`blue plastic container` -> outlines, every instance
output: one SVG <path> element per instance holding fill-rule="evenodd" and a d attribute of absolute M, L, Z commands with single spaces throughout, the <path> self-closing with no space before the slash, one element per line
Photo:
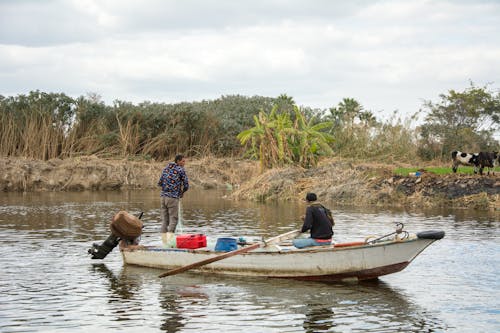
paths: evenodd
<path fill-rule="evenodd" d="M 232 251 L 237 249 L 237 242 L 235 238 L 218 238 L 217 241 L 215 248 L 215 251 L 226 252 Z"/>

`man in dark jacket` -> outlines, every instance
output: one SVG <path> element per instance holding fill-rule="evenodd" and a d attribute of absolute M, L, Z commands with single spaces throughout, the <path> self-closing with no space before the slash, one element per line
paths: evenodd
<path fill-rule="evenodd" d="M 310 238 L 299 238 L 293 240 L 293 245 L 298 248 L 302 248 L 312 246 L 330 245 L 331 243 L 333 232 L 332 227 L 333 227 L 332 223 L 328 217 L 325 209 L 320 203 L 316 203 L 317 197 L 315 193 L 307 193 L 306 198 L 308 205 L 304 219 L 304 222 L 301 231 L 302 233 L 310 230 Z"/>

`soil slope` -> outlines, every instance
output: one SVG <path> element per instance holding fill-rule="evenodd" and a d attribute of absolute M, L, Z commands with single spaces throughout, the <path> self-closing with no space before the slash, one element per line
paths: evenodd
<path fill-rule="evenodd" d="M 186 169 L 192 186 L 204 188 L 235 188 L 230 197 L 236 200 L 257 200 L 262 201 L 285 200 L 298 200 L 303 198 L 306 192 L 315 191 L 321 200 L 345 204 L 362 205 L 450 207 L 467 207 L 500 211 L 500 175 L 470 175 L 454 174 L 442 176 L 424 172 L 420 177 L 409 177 L 395 176 L 392 171 L 394 166 L 369 164 L 355 164 L 340 160 L 327 160 L 314 169 L 305 169 L 293 167 L 269 170 L 263 173 L 259 172 L 258 163 L 242 160 L 205 158 L 196 160 L 187 160 Z M 121 160 L 106 160 L 93 157 L 84 157 L 71 159 L 43 161 L 22 159 L 0 158 L 0 191 L 69 191 L 142 189 L 155 188 L 159 176 L 166 162 L 152 162 Z"/>
<path fill-rule="evenodd" d="M 344 204 L 363 205 L 398 206 L 451 207 L 465 207 L 481 209 L 491 209 L 500 211 L 500 175 L 490 175 L 486 176 L 457 174 L 439 175 L 424 172 L 420 177 L 406 177 L 393 175 L 394 166 L 367 164 L 353 164 L 348 162 L 330 160 L 313 169 L 306 170 L 298 168 L 275 169 L 267 172 L 248 182 L 235 192 L 233 196 L 239 199 L 248 199 L 265 200 L 303 198 L 308 191 L 315 191 L 322 200 Z"/>
<path fill-rule="evenodd" d="M 55 159 L 47 161 L 7 158 L 0 158 L 0 191 L 72 191 L 95 190 L 117 190 L 157 188 L 157 182 L 162 170 L 168 162 L 156 162 L 121 160 L 109 160 L 91 156 L 71 159 Z M 246 161 L 234 160 L 230 162 L 224 159 L 207 159 L 187 160 L 186 169 L 191 185 L 207 189 L 241 183 L 243 178 L 250 178 L 258 172 L 255 163 Z"/>

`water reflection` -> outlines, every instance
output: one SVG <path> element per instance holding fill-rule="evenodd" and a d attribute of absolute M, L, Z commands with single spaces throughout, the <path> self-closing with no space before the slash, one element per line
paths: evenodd
<path fill-rule="evenodd" d="M 91 265 L 91 273 L 93 281 L 106 281 L 109 289 L 107 304 L 108 303 L 111 311 L 114 315 L 117 322 L 128 321 L 132 321 L 136 318 L 138 313 L 143 311 L 143 308 L 153 301 L 157 303 L 160 309 L 157 315 L 160 319 L 159 327 L 162 331 L 171 332 L 179 332 L 184 326 L 187 319 L 183 314 L 186 306 L 195 307 L 207 300 L 207 297 L 197 285 L 181 285 L 161 284 L 159 292 L 155 295 L 151 294 L 151 285 L 158 287 L 160 282 L 157 278 L 157 271 L 131 266 L 124 266 L 117 275 L 105 264 L 99 263 Z M 145 301 L 145 297 L 150 297 L 151 299 Z"/>
<path fill-rule="evenodd" d="M 110 303 L 117 300 L 127 300 L 132 299 L 135 294 L 141 291 L 140 281 L 127 276 L 124 276 L 123 273 L 117 276 L 103 263 L 97 263 L 90 266 L 93 279 L 106 281 L 109 283 L 110 297 Z"/>
<path fill-rule="evenodd" d="M 351 330 L 396 331 L 416 332 L 446 329 L 446 324 L 426 312 L 410 301 L 411 297 L 381 281 L 349 285 L 301 282 L 275 279 L 243 278 L 235 278 L 219 276 L 202 276 L 192 273 L 171 277 L 161 280 L 157 279 L 158 270 L 129 266 L 124 267 L 118 277 L 104 264 L 93 265 L 92 272 L 107 280 L 110 290 L 108 304 L 125 303 L 119 309 L 127 308 L 127 314 L 113 309 L 118 320 L 132 320 L 143 306 L 145 296 L 157 300 L 160 310 L 158 317 L 161 331 L 176 332 L 198 328 L 207 331 L 219 331 L 221 327 L 230 327 L 234 330 L 239 322 L 245 329 L 263 332 L 299 331 L 312 332 L 343 332 Z M 158 290 L 158 294 L 154 296 L 154 290 Z M 135 299 L 136 305 L 131 304 Z"/>
<path fill-rule="evenodd" d="M 334 324 L 334 313 L 331 306 L 326 306 L 320 303 L 320 304 L 313 303 L 307 302 L 306 307 L 305 319 L 303 324 L 304 332 L 310 333 L 321 332 L 330 332 Z"/>
<path fill-rule="evenodd" d="M 182 322 L 186 319 L 182 315 L 182 313 L 179 308 L 178 299 L 177 295 L 163 292 L 159 294 L 160 300 L 160 306 L 162 309 L 162 317 L 164 318 L 160 327 L 162 331 L 165 331 L 171 333 L 175 332 L 179 332 L 182 327 L 184 327 L 184 323 Z"/>
<path fill-rule="evenodd" d="M 498 288 L 500 221 L 494 214 L 471 211 L 414 211 L 332 206 L 336 217 L 336 241 L 351 240 L 391 232 L 397 222 L 404 222 L 407 230 L 444 229 L 447 235 L 445 239 L 434 244 L 402 272 L 382 278 L 378 283 L 349 285 L 198 275 L 189 273 L 158 280 L 158 270 L 123 265 L 119 251 L 113 250 L 102 262 L 90 260 L 86 253 L 91 243 L 104 240 L 109 235 L 109 222 L 114 213 L 123 209 L 133 213 L 144 211 L 144 244 L 159 243 L 159 203 L 157 190 L 102 193 L 4 193 L 0 195 L 0 304 L 0 332 L 31 331 L 78 331 L 81 327 L 107 332 L 125 331 L 210 332 L 230 331 L 289 332 L 403 331 L 408 332 L 432 331 L 491 332 L 500 330 L 497 312 L 490 310 L 498 308 Z M 298 227 L 301 223 L 297 219 L 303 212 L 303 203 L 270 205 L 222 200 L 218 192 L 210 193 L 193 190 L 183 201 L 184 231 L 219 236 L 269 237 Z"/>

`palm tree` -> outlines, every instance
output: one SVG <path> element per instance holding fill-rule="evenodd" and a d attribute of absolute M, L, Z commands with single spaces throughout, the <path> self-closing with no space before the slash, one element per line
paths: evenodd
<path fill-rule="evenodd" d="M 326 122 L 316 123 L 314 118 L 307 121 L 304 115 L 295 104 L 293 107 L 293 121 L 290 112 L 280 113 L 279 105 L 275 105 L 268 116 L 263 110 L 259 113 L 258 117 L 254 117 L 255 126 L 239 133 L 238 138 L 242 145 L 250 143 L 250 148 L 246 151 L 249 155 L 260 160 L 261 169 L 270 168 L 280 166 L 297 164 L 306 168 L 316 165 L 318 158 L 320 154 L 330 155 L 333 151 L 329 145 L 333 140 L 332 136 L 322 130 L 332 126 L 330 121 Z"/>
<path fill-rule="evenodd" d="M 293 131 L 295 135 L 290 138 L 295 141 L 292 145 L 294 148 L 294 161 L 303 167 L 308 168 L 317 164 L 318 158 L 321 154 L 328 155 L 334 154 L 330 145 L 333 141 L 333 136 L 323 130 L 331 127 L 333 122 L 329 121 L 316 123 L 315 118 L 311 118 L 308 122 L 303 114 L 296 105 L 294 109 L 296 119 Z"/>
<path fill-rule="evenodd" d="M 246 145 L 250 141 L 250 146 L 245 153 L 251 158 L 259 159 L 261 166 L 261 170 L 264 167 L 263 162 L 263 145 L 265 133 L 265 125 L 267 122 L 267 115 L 261 110 L 258 116 L 253 116 L 255 126 L 239 133 L 237 137 L 242 145 Z"/>

